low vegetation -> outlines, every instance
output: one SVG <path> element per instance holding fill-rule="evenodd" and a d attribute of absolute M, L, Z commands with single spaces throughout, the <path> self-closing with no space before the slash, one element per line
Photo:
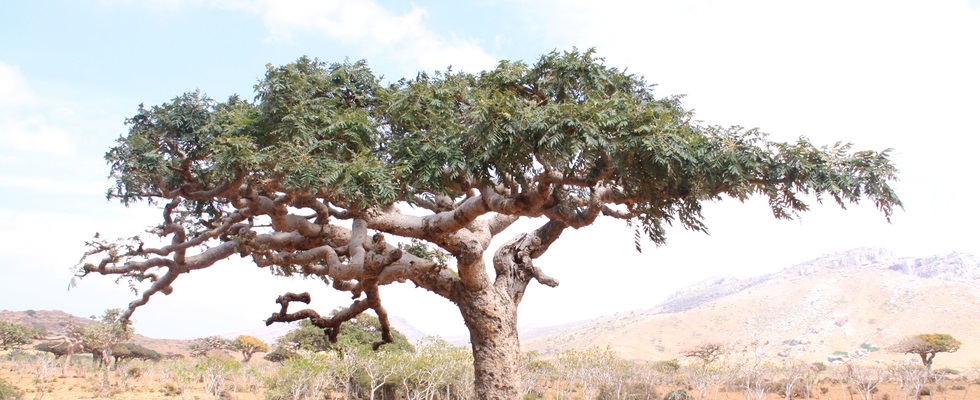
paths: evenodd
<path fill-rule="evenodd" d="M 0 369 L 0 399 L 92 397 L 158 398 L 161 394 L 175 398 L 294 399 L 470 399 L 473 379 L 472 355 L 468 348 L 429 338 L 408 347 L 381 348 L 377 351 L 351 341 L 319 350 L 288 348 L 288 340 L 280 340 L 276 350 L 289 352 L 275 363 L 259 359 L 244 363 L 230 350 L 180 358 L 118 358 L 110 365 L 110 386 L 103 386 L 102 375 L 106 369 L 93 363 L 89 354 L 70 357 L 69 371 L 58 376 L 54 354 L 37 350 L 16 350 L 7 352 Z M 764 357 L 760 344 L 724 345 L 714 343 L 693 349 L 680 359 L 646 363 L 628 360 L 607 349 L 568 350 L 548 355 L 525 353 L 521 359 L 521 396 L 525 399 L 659 399 L 716 400 L 740 399 L 755 400 L 839 398 L 867 400 L 908 400 L 932 393 L 932 399 L 975 399 L 980 378 L 980 370 L 958 371 L 937 368 L 931 372 L 915 358 L 896 362 L 843 363 L 829 366 L 797 360 Z"/>

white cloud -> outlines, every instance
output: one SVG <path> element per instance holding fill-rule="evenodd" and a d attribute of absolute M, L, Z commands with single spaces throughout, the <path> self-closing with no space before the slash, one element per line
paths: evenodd
<path fill-rule="evenodd" d="M 70 137 L 61 127 L 49 120 L 44 111 L 39 109 L 41 102 L 17 67 L 0 62 L 0 154 L 16 155 L 22 156 L 26 154 L 60 156 L 65 156 L 74 153 L 74 146 Z"/>
<path fill-rule="evenodd" d="M 370 54 L 385 53 L 412 62 L 414 67 L 425 69 L 443 69 L 451 64 L 456 69 L 474 72 L 493 67 L 498 60 L 488 54 L 473 40 L 441 37 L 424 25 L 425 9 L 415 8 L 404 14 L 396 14 L 373 1 L 336 1 L 302 0 L 283 1 L 265 0 L 258 3 L 228 3 L 262 14 L 267 27 L 275 38 L 286 39 L 298 31 L 317 32 L 345 43 L 362 47 Z"/>
<path fill-rule="evenodd" d="M 0 62 L 0 110 L 12 108 L 17 108 L 36 103 L 36 98 L 30 89 L 19 68 L 2 62 Z"/>

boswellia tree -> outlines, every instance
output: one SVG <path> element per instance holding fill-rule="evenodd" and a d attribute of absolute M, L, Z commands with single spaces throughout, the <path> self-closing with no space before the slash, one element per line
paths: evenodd
<path fill-rule="evenodd" d="M 149 283 L 123 314 L 126 318 L 158 292 L 169 293 L 179 276 L 232 257 L 244 257 L 276 274 L 320 277 L 336 290 L 351 292 L 356 300 L 341 311 L 328 316 L 309 309 L 291 310 L 291 302 L 310 302 L 309 294 L 284 294 L 266 323 L 308 319 L 335 340 L 341 324 L 370 309 L 379 317 L 381 341 L 393 340 L 378 287 L 407 280 L 456 304 L 469 330 L 479 399 L 514 399 L 519 391 L 517 308 L 531 280 L 551 287 L 559 284 L 534 263 L 565 230 L 587 227 L 601 216 L 624 220 L 634 231 L 638 246 L 642 237 L 661 245 L 668 223 L 703 232 L 702 204 L 727 197 L 742 201 L 754 195 L 765 196 L 776 218 L 791 218 L 808 208 L 807 200 L 832 199 L 841 206 L 867 198 L 888 217 L 901 202 L 888 184 L 897 174 L 887 151 L 853 151 L 846 143 L 820 148 L 803 139 L 793 143 L 774 142 L 756 130 L 700 125 L 675 97 L 657 97 L 644 79 L 607 66 L 589 50 L 545 54 L 535 64 L 501 61 L 495 69 L 476 74 L 448 70 L 386 84 L 363 61 L 330 64 L 305 58 L 287 65 L 268 68 L 253 102 L 234 96 L 221 103 L 198 93 L 186 93 L 163 105 L 140 109 L 128 122 L 129 130 L 106 155 L 115 184 L 107 194 L 127 205 L 144 200 L 162 206 L 162 221 L 151 231 L 170 241 L 162 247 L 151 247 L 140 237 L 118 241 L 95 237 L 76 275 L 111 274 Z M 533 231 L 515 233 L 486 259 L 491 240 L 523 218 L 541 222 Z"/>

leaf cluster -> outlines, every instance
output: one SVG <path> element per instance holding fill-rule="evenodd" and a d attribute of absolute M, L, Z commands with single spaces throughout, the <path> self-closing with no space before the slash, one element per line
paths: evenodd
<path fill-rule="evenodd" d="M 616 205 L 622 213 L 612 213 L 636 224 L 637 232 L 659 244 L 665 240 L 664 226 L 677 222 L 690 229 L 705 230 L 701 214 L 702 202 L 724 195 L 743 200 L 754 194 L 766 196 L 776 217 L 788 218 L 808 208 L 804 196 L 829 197 L 842 206 L 867 196 L 888 216 L 900 202 L 887 183 L 896 176 L 887 151 L 852 151 L 849 144 L 817 147 L 804 138 L 795 143 L 770 142 L 759 130 L 698 125 L 677 97 L 657 98 L 645 79 L 605 65 L 592 51 L 576 51 L 544 54 L 534 65 L 503 60 L 497 68 L 477 74 L 449 71 L 426 74 L 385 86 L 363 61 L 330 64 L 305 57 L 281 67 L 269 66 L 253 103 L 234 97 L 220 103 L 193 91 L 162 105 L 141 109 L 128 122 L 130 129 L 106 155 L 116 184 L 108 195 L 127 203 L 139 199 L 171 198 L 178 193 L 188 200 L 181 205 L 184 220 L 206 224 L 228 207 L 208 190 L 243 181 L 259 188 L 272 182 L 295 193 L 315 195 L 343 208 L 364 209 L 438 195 L 462 196 L 471 188 L 494 187 L 515 194 L 550 189 L 548 209 L 522 211 L 560 219 L 595 210 L 596 202 Z M 598 197 L 599 188 L 607 188 L 613 195 Z"/>
<path fill-rule="evenodd" d="M 0 321 L 0 350 L 7 350 L 19 348 L 33 342 L 34 338 L 44 334 L 44 330 L 39 328 L 35 328 L 7 321 Z"/>
<path fill-rule="evenodd" d="M 898 350 L 904 353 L 921 354 L 933 354 L 941 352 L 946 352 L 951 353 L 956 351 L 961 347 L 962 343 L 951 335 L 939 333 L 921 334 L 911 337 L 899 345 Z"/>

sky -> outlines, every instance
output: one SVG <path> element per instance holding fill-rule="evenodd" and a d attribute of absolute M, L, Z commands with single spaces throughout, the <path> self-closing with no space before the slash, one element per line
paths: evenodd
<path fill-rule="evenodd" d="M 84 242 L 98 232 L 104 237 L 129 237 L 160 221 L 160 211 L 140 204 L 128 208 L 105 199 L 108 169 L 102 156 L 125 130 L 124 119 L 135 114 L 139 104 L 156 105 L 197 89 L 218 100 L 237 93 L 249 99 L 267 64 L 282 65 L 305 55 L 327 61 L 365 60 L 389 81 L 447 67 L 472 72 L 493 68 L 500 59 L 534 61 L 539 55 L 555 50 L 596 48 L 607 64 L 646 77 L 660 96 L 685 95 L 684 103 L 703 123 L 758 128 L 785 142 L 803 136 L 820 145 L 851 141 L 857 149 L 891 149 L 901 178 L 894 186 L 906 206 L 888 222 L 871 204 L 850 205 L 846 211 L 833 204 L 816 204 L 797 221 L 774 220 L 764 201 L 710 203 L 705 212 L 710 235 L 671 229 L 665 246 L 646 245 L 642 254 L 633 250 L 632 233 L 621 221 L 605 221 L 565 234 L 536 264 L 562 283 L 554 289 L 532 283 L 519 310 L 520 326 L 546 326 L 653 307 L 681 288 L 717 275 L 751 276 L 771 272 L 824 255 L 859 247 L 887 248 L 902 256 L 922 257 L 951 252 L 980 253 L 980 214 L 973 207 L 980 195 L 974 159 L 980 138 L 980 1 L 912 0 L 831 0 L 812 2 L 776 0 L 576 1 L 548 0 L 403 1 L 223 0 L 54 0 L 0 2 L 0 310 L 57 309 L 85 317 L 128 304 L 136 295 L 110 277 L 90 276 L 68 291 L 72 270 L 85 249 Z M 351 300 L 313 280 L 275 278 L 243 261 L 232 261 L 179 278 L 170 296 L 156 296 L 133 316 L 136 333 L 159 338 L 188 338 L 253 331 L 277 308 L 274 298 L 286 291 L 311 291 L 314 306 L 323 313 Z M 427 333 L 452 337 L 466 333 L 458 312 L 447 300 L 405 284 L 381 289 L 388 312 Z M 520 232 L 506 231 L 502 240 Z"/>

